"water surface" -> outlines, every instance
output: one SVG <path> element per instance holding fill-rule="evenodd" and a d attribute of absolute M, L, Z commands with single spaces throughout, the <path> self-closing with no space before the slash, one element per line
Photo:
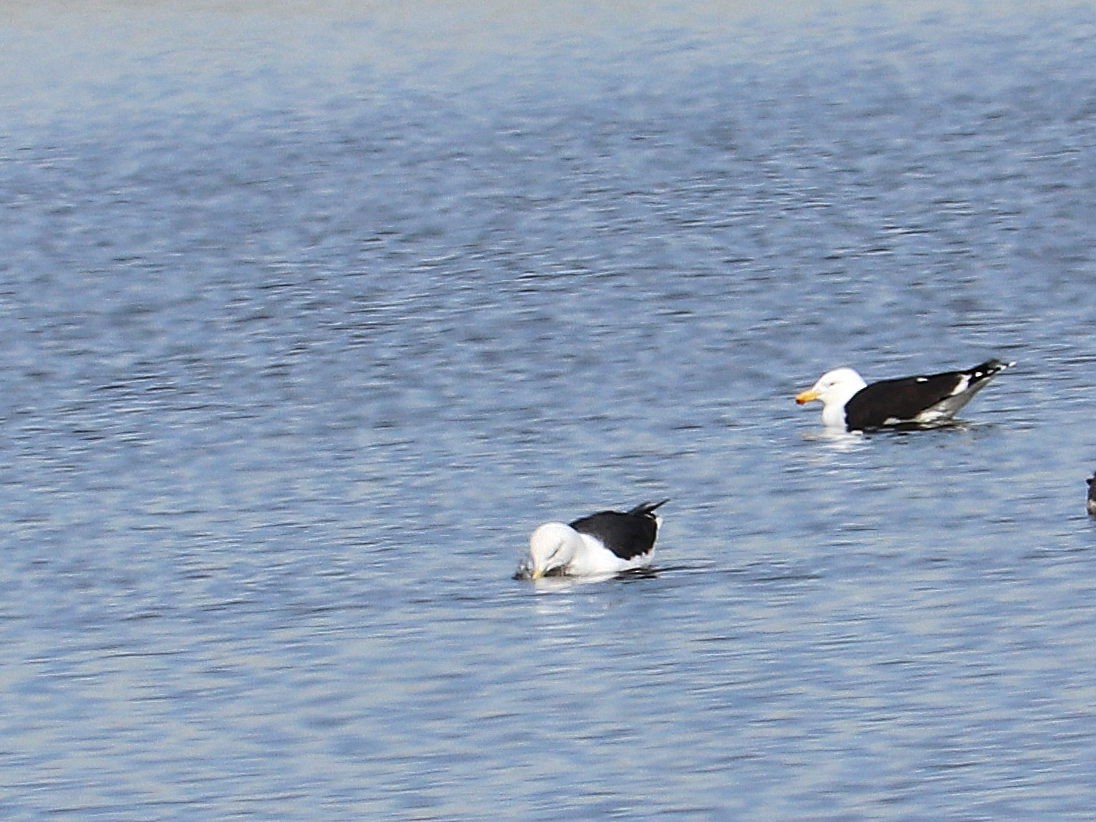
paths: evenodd
<path fill-rule="evenodd" d="M 1092 406 L 1096 163 L 1096 14 L 1084 3 L 800 5 L 787 12 L 727 4 L 518 12 L 504 5 L 194 4 L 75 9 L 51 3 L 15 8 L 0 37 L 0 338 L 3 342 L 0 611 L 0 809 L 7 818 L 484 818 L 1085 819 L 1096 802 L 1095 523 L 1084 514 L 1085 479 L 1096 466 Z M 872 379 L 971 365 L 993 355 L 1018 361 L 944 430 L 832 438 L 791 398 L 828 368 L 848 363 Z M 510 577 L 536 524 L 668 496 L 656 575 L 584 585 L 536 587 Z"/>

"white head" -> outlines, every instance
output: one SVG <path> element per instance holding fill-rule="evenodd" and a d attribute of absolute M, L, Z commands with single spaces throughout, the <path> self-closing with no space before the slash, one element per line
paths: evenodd
<path fill-rule="evenodd" d="M 564 568 L 571 563 L 581 545 L 581 536 L 573 529 L 563 523 L 549 522 L 538 527 L 530 536 L 530 551 L 528 559 L 528 570 L 531 578 L 536 579 L 558 568 Z"/>
<path fill-rule="evenodd" d="M 828 427 L 845 427 L 844 405 L 867 384 L 853 368 L 843 367 L 827 372 L 821 376 L 812 388 L 799 394 L 796 398 L 796 402 L 801 405 L 819 399 L 823 404 L 823 423 Z"/>

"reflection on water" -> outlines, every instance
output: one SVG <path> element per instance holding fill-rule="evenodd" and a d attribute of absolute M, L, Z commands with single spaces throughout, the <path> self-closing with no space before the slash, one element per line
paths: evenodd
<path fill-rule="evenodd" d="M 773 11 L 732 4 L 617 9 L 291 5 L 73 10 L 48 3 L 17 8 L 0 58 L 2 348 L 0 638 L 8 660 L 0 693 L 6 816 L 480 819 L 500 808 L 523 818 L 680 815 L 705 818 L 1087 818 L 1093 805 L 1093 527 L 1079 491 L 1096 452 L 1091 432 L 1092 132 L 1096 21 L 1086 5 L 1000 6 L 979 15 L 943 4 L 859 5 Z M 878 375 L 940 370 L 993 355 L 1020 361 L 954 425 L 935 430 L 833 435 L 791 401 L 797 390 L 838 361 Z M 555 511 L 611 508 L 671 495 L 654 570 L 597 581 L 512 579 L 532 529 Z"/>

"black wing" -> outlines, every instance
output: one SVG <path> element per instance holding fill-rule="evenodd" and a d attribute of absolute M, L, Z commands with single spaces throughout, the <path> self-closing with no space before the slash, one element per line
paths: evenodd
<path fill-rule="evenodd" d="M 922 376 L 916 376 L 878 381 L 867 386 L 856 394 L 845 406 L 847 426 L 855 430 L 880 427 L 899 421 L 912 421 L 921 413 L 951 396 L 959 384 L 965 379 L 969 381 L 962 395 L 973 395 L 994 376 L 1009 365 L 994 358 L 966 371 L 954 371 Z"/>
<path fill-rule="evenodd" d="M 858 429 L 880 427 L 893 420 L 912 421 L 919 414 L 949 396 L 962 378 L 958 372 L 949 372 L 935 375 L 884 380 L 870 384 L 856 394 L 845 406 L 847 424 L 850 429 Z"/>
<path fill-rule="evenodd" d="M 570 523 L 570 527 L 581 533 L 587 534 L 599 540 L 618 557 L 627 560 L 650 552 L 653 548 L 657 535 L 658 526 L 654 511 L 669 500 L 663 500 L 657 503 L 644 502 L 625 513 L 614 511 L 602 511 L 576 520 Z"/>

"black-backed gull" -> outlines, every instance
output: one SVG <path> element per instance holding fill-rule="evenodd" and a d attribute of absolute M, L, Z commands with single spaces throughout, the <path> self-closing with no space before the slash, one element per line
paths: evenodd
<path fill-rule="evenodd" d="M 899 425 L 926 425 L 949 420 L 1001 371 L 1015 363 L 992 359 L 967 370 L 883 380 L 869 384 L 852 368 L 839 368 L 823 374 L 812 388 L 795 397 L 798 405 L 821 399 L 823 405 L 822 417 L 825 427 L 860 430 Z"/>
<path fill-rule="evenodd" d="M 607 510 L 577 519 L 568 524 L 551 522 L 540 525 L 531 535 L 529 553 L 519 567 L 517 576 L 535 579 L 548 575 L 589 576 L 610 575 L 645 566 L 651 561 L 661 520 L 654 512 L 669 500 L 665 499 L 657 503 L 644 502 L 626 512 Z"/>

